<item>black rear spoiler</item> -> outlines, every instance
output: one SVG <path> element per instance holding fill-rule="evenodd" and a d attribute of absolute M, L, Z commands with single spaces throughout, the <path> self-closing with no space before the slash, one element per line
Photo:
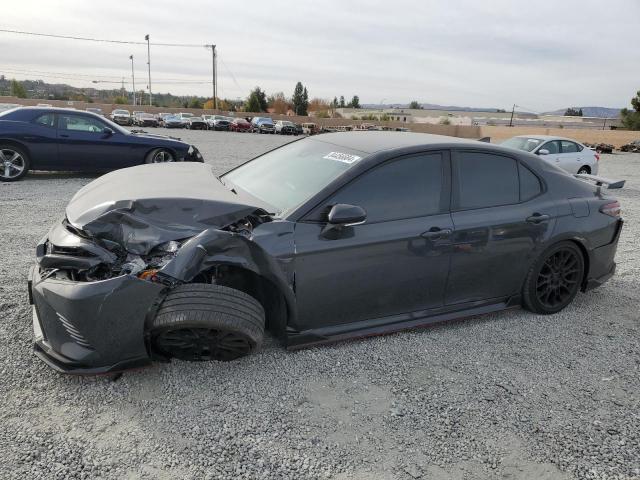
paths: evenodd
<path fill-rule="evenodd" d="M 625 180 L 614 180 L 603 177 L 598 176 L 589 174 L 574 174 L 576 178 L 594 182 L 598 186 L 607 185 L 607 189 L 619 189 L 623 187 L 625 183 Z"/>

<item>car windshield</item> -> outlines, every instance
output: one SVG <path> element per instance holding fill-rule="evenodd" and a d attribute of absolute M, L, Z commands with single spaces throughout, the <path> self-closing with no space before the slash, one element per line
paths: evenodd
<path fill-rule="evenodd" d="M 532 152 L 536 148 L 544 141 L 538 138 L 520 137 L 513 137 L 501 143 L 501 145 L 512 148 L 528 152 Z"/>
<path fill-rule="evenodd" d="M 280 148 L 271 151 L 229 172 L 222 177 L 223 182 L 232 184 L 274 207 L 277 215 L 282 215 L 292 210 L 314 195 L 366 156 L 367 153 L 312 139 L 306 139 L 290 143 Z"/>
<path fill-rule="evenodd" d="M 129 115 L 129 112 L 125 110 L 114 110 L 113 113 L 115 115 Z"/>
<path fill-rule="evenodd" d="M 181 113 L 182 118 L 188 118 L 193 117 L 193 114 L 189 113 Z"/>
<path fill-rule="evenodd" d="M 201 117 L 191 117 L 190 120 L 195 121 L 203 121 L 203 118 Z"/>

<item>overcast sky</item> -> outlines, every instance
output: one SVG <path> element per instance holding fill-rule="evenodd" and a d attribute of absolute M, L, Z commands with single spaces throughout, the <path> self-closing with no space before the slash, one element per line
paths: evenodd
<path fill-rule="evenodd" d="M 141 41 L 148 32 L 154 42 L 203 44 L 217 43 L 219 54 L 219 97 L 244 98 L 257 84 L 270 93 L 282 91 L 289 97 L 298 79 L 307 86 L 311 97 L 359 96 L 362 103 L 397 103 L 413 101 L 449 105 L 510 108 L 515 103 L 537 112 L 569 106 L 625 106 L 640 87 L 639 0 L 567 0 L 515 1 L 510 0 L 334 1 L 208 1 L 204 0 L 104 1 L 69 0 L 47 1 L 22 0 L 3 10 L 0 28 L 98 38 Z M 0 73 L 17 78 L 41 78 L 46 81 L 91 86 L 91 80 L 117 81 L 123 76 L 131 89 L 130 53 L 134 55 L 137 87 L 146 86 L 146 45 L 115 45 L 0 33 Z M 187 48 L 162 47 L 151 45 L 152 91 L 210 95 L 211 84 L 171 84 L 176 80 L 211 82 L 211 53 L 203 47 Z M 51 73 L 17 73 L 25 70 Z"/>

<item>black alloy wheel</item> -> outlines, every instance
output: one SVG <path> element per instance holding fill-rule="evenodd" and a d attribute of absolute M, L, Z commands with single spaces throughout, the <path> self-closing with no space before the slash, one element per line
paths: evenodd
<path fill-rule="evenodd" d="M 252 350 L 252 346 L 248 338 L 239 333 L 207 328 L 183 328 L 162 332 L 154 338 L 156 348 L 172 357 L 188 361 L 206 361 L 210 360 L 225 361 L 230 361 L 249 354 Z"/>
<path fill-rule="evenodd" d="M 523 302 L 526 308 L 537 313 L 549 314 L 558 312 L 567 306 L 572 301 L 579 291 L 584 275 L 585 265 L 583 255 L 580 249 L 573 242 L 563 242 L 546 251 L 532 267 L 527 277 L 523 291 Z"/>

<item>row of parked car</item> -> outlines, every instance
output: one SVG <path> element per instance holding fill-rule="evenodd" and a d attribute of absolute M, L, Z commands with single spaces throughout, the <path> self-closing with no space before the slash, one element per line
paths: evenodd
<path fill-rule="evenodd" d="M 304 126 L 285 120 L 274 121 L 268 117 L 257 117 L 247 118 L 218 115 L 203 115 L 197 116 L 191 113 L 161 113 L 156 115 L 140 111 L 129 112 L 125 109 L 116 109 L 111 112 L 110 117 L 112 121 L 120 125 L 129 126 L 176 128 L 223 131 L 246 132 L 269 134 L 295 135 L 316 133 L 311 125 L 305 130 Z"/>

